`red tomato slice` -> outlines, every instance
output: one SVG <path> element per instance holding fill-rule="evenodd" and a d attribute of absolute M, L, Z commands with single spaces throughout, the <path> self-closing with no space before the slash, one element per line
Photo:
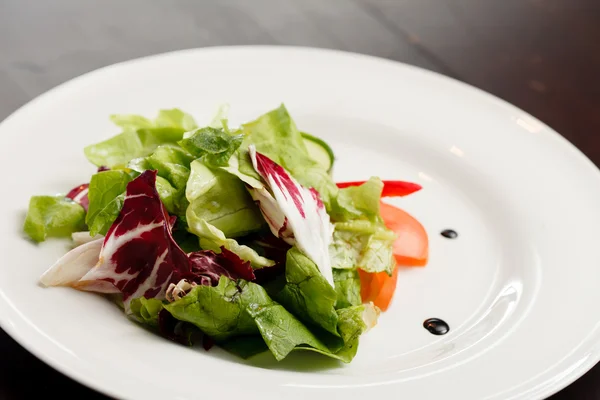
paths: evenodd
<path fill-rule="evenodd" d="M 414 217 L 402 210 L 396 207 L 380 201 L 380 207 L 381 215 L 387 227 L 395 232 L 398 236 L 394 243 L 393 250 L 394 256 L 398 264 L 402 266 L 426 266 L 428 259 L 428 237 L 426 232 L 422 225 Z"/>

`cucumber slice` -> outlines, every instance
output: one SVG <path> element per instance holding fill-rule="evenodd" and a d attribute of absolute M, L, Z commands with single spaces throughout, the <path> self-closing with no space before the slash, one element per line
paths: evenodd
<path fill-rule="evenodd" d="M 335 158 L 333 151 L 327 143 L 322 140 L 307 133 L 301 132 L 302 136 L 308 152 L 309 156 L 325 169 L 325 170 L 329 172 L 333 166 Z"/>

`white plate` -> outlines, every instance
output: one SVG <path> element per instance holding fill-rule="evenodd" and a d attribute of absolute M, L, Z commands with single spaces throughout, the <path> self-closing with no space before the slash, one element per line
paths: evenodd
<path fill-rule="evenodd" d="M 503 399 L 545 397 L 570 383 L 599 361 L 600 275 L 600 174 L 590 161 L 554 131 L 522 111 L 472 87 L 420 69 L 385 60 L 341 52 L 301 48 L 231 47 L 176 52 L 122 63 L 81 76 L 46 93 L 16 112 L 0 125 L 0 161 L 4 190 L 0 202 L 0 243 L 3 262 L 0 269 L 1 327 L 42 360 L 78 381 L 119 398 L 142 399 L 226 398 L 313 399 L 418 398 Z M 37 285 L 38 276 L 67 249 L 67 241 L 52 240 L 37 247 L 24 239 L 20 230 L 30 195 L 63 192 L 88 179 L 95 169 L 84 158 L 82 147 L 119 132 L 107 119 L 111 113 L 137 113 L 152 116 L 161 108 L 181 107 L 206 124 L 223 101 L 231 105 L 231 123 L 238 124 L 285 103 L 300 128 L 326 139 L 337 153 L 336 180 L 355 180 L 376 176 L 420 182 L 424 190 L 395 202 L 420 219 L 430 235 L 430 262 L 427 267 L 402 270 L 394 303 L 375 329 L 363 337 L 356 359 L 347 367 L 314 356 L 296 355 L 277 365 L 265 358 L 245 363 L 221 351 L 192 350 L 150 334 L 125 318 L 119 310 L 97 295 L 59 288 L 43 289 Z M 428 317 L 442 317 L 452 329 L 446 336 L 432 336 L 421 325 Z M 458 230 L 458 240 L 448 240 L 438 234 L 447 227 Z"/>

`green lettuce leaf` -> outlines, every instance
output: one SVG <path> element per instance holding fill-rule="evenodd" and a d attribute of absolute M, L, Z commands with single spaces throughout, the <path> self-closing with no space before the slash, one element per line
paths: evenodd
<path fill-rule="evenodd" d="M 333 219 L 338 222 L 359 219 L 366 219 L 373 222 L 382 222 L 380 215 L 380 201 L 383 188 L 383 183 L 379 177 L 372 177 L 362 185 L 349 187 L 339 190 L 337 198 L 337 206 L 331 214 Z"/>
<path fill-rule="evenodd" d="M 163 322 L 159 322 L 159 314 L 167 303 L 157 299 L 153 298 L 148 299 L 144 297 L 131 299 L 130 306 L 131 314 L 128 316 L 138 322 L 149 327 L 154 331 L 169 339 L 185 345 L 191 346 L 201 337 L 201 333 L 196 326 L 187 322 L 173 319 L 172 324 Z"/>
<path fill-rule="evenodd" d="M 225 350 L 244 359 L 248 359 L 254 356 L 269 350 L 269 348 L 261 336 L 257 334 L 258 335 L 235 337 L 220 343 L 219 346 Z"/>
<path fill-rule="evenodd" d="M 89 161 L 98 166 L 118 167 L 123 166 L 132 159 L 149 155 L 160 145 L 170 143 L 176 143 L 182 139 L 184 133 L 197 127 L 193 117 L 177 109 L 161 110 L 154 121 L 138 115 L 113 115 L 110 120 L 123 129 L 121 133 L 101 142 L 85 147 L 84 152 Z"/>
<path fill-rule="evenodd" d="M 169 213 L 178 215 L 180 217 L 183 215 L 177 211 L 185 210 L 186 200 L 183 196 L 184 191 L 179 191 L 166 179 L 162 176 L 159 175 L 157 170 L 156 188 L 160 198 Z M 139 157 L 132 160 L 127 164 L 127 168 L 133 171 L 137 174 L 141 174 L 146 170 L 153 170 L 154 168 L 150 162 L 149 157 Z"/>
<path fill-rule="evenodd" d="M 360 278 L 357 269 L 333 269 L 333 274 L 337 299 L 335 305 L 335 309 L 342 309 L 348 307 L 359 305 L 362 303 L 360 291 L 361 290 Z"/>
<path fill-rule="evenodd" d="M 192 130 L 197 129 L 197 124 L 193 117 L 179 109 L 175 108 L 171 109 L 166 109 L 160 110 L 157 116 L 154 121 L 154 125 L 157 127 L 165 127 L 178 128 L 182 129 L 187 132 Z"/>
<path fill-rule="evenodd" d="M 377 323 L 379 312 L 375 307 L 369 304 L 364 304 L 338 310 L 338 329 L 343 340 L 343 346 L 335 352 L 340 358 L 346 362 L 350 362 L 357 353 L 359 342 L 359 337 Z"/>
<path fill-rule="evenodd" d="M 261 286 L 245 281 L 234 281 L 222 276 L 217 286 L 196 286 L 186 295 L 182 298 L 164 306 L 176 319 L 194 324 L 203 332 L 218 342 L 228 339 L 235 336 L 257 334 L 258 330 L 253 318 L 245 311 L 250 304 L 267 304 L 271 302 L 270 298 Z"/>
<path fill-rule="evenodd" d="M 312 331 L 285 308 L 270 298 L 264 288 L 256 284 L 242 280 L 234 281 L 222 276 L 217 286 L 195 286 L 185 297 L 164 306 L 175 318 L 194 325 L 228 351 L 247 358 L 266 350 L 257 334 L 262 335 L 262 340 L 277 360 L 281 360 L 294 350 L 311 350 L 349 363 L 356 353 L 358 338 L 368 327 L 364 321 L 365 310 L 371 306 L 361 306 L 336 311 L 339 335 L 335 336 L 321 330 Z"/>
<path fill-rule="evenodd" d="M 286 257 L 285 282 L 281 288 L 282 280 L 277 281 L 267 288 L 269 292 L 276 301 L 280 303 L 305 323 L 320 327 L 335 336 L 339 335 L 337 330 L 338 318 L 335 307 L 338 296 L 336 291 L 327 281 L 314 263 L 295 246 L 288 250 Z"/>
<path fill-rule="evenodd" d="M 200 238 L 199 243 L 201 248 L 220 253 L 221 246 L 234 253 L 244 260 L 250 262 L 253 268 L 260 268 L 274 265 L 275 262 L 259 255 L 255 250 L 248 246 L 239 244 L 235 239 L 227 238 L 224 233 L 214 226 L 210 224 L 203 219 L 195 215 L 191 207 L 188 207 L 187 220 L 189 231 L 196 235 Z"/>
<path fill-rule="evenodd" d="M 160 198 L 165 207 L 169 213 L 174 214 L 181 217 L 180 213 L 182 209 L 185 210 L 183 202 L 186 199 L 182 198 L 181 192 L 174 188 L 168 180 L 160 176 L 157 176 L 156 181 L 156 188 Z"/>
<path fill-rule="evenodd" d="M 204 127 L 194 132 L 190 137 L 186 138 L 178 143 L 191 154 L 198 158 L 201 158 L 204 164 L 214 168 L 222 167 L 227 165 L 231 157 L 240 146 L 243 139 L 243 135 L 233 135 L 220 128 Z"/>
<path fill-rule="evenodd" d="M 339 191 L 335 208 L 332 214 L 332 218 L 337 221 L 334 225 L 333 241 L 330 247 L 330 255 L 333 267 L 340 269 L 353 269 L 360 268 L 369 272 L 377 272 L 386 271 L 390 276 L 395 265 L 393 255 L 393 244 L 396 238 L 395 233 L 386 227 L 380 215 L 380 201 L 383 183 L 379 178 L 373 177 L 362 185 L 343 189 Z"/>
<path fill-rule="evenodd" d="M 81 205 L 63 196 L 31 196 L 23 228 L 25 233 L 33 240 L 37 242 L 42 242 L 49 237 L 68 237 L 74 232 L 82 231 L 86 230 L 85 217 L 85 210 Z"/>
<path fill-rule="evenodd" d="M 354 221 L 334 224 L 335 229 L 333 235 L 333 241 L 329 248 L 331 260 L 333 268 L 342 269 L 353 269 L 360 268 L 369 272 L 379 272 L 386 271 L 390 276 L 395 265 L 393 254 L 393 243 L 396 237 L 395 233 L 386 228 L 383 224 L 375 223 L 363 220 Z"/>
<path fill-rule="evenodd" d="M 316 332 L 309 330 L 306 326 L 296 319 L 281 305 L 274 302 L 263 305 L 254 303 L 246 310 L 254 319 L 269 349 L 278 361 L 282 360 L 292 351 L 296 350 L 313 351 L 329 357 L 334 358 L 346 363 L 350 363 L 357 353 L 360 335 L 376 324 L 378 313 L 372 305 L 361 305 L 338 310 L 338 329 L 341 337 L 334 336 L 324 332 Z"/>
<path fill-rule="evenodd" d="M 165 206 L 170 213 L 179 216 L 184 216 L 189 203 L 185 195 L 186 191 L 186 187 L 190 174 L 190 164 L 194 158 L 177 146 L 171 145 L 164 145 L 158 147 L 147 159 L 146 169 L 156 170 L 158 177 L 163 178 L 157 184 L 157 190 Z M 139 163 L 136 167 L 140 167 Z"/>
<path fill-rule="evenodd" d="M 292 315 L 281 305 L 274 302 L 264 304 L 254 303 L 247 308 L 248 314 L 253 318 L 266 344 L 271 352 L 278 361 L 283 360 L 292 350 L 312 350 L 334 358 L 338 358 L 324 343 L 301 322 Z"/>
<path fill-rule="evenodd" d="M 144 297 L 139 297 L 131 300 L 130 305 L 131 311 L 131 315 L 140 322 L 155 328 L 159 327 L 158 326 L 158 316 L 159 312 L 163 309 L 163 302 L 160 300 L 152 298 L 148 299 Z"/>
<path fill-rule="evenodd" d="M 88 194 L 89 201 L 88 212 L 86 216 L 86 223 L 90 228 L 90 234 L 93 236 L 97 234 L 104 235 L 117 217 L 121 209 L 123 203 L 127 185 L 132 179 L 131 175 L 123 170 L 110 170 L 96 173 L 91 177 Z"/>
<path fill-rule="evenodd" d="M 244 184 L 236 177 L 220 169 L 210 169 L 197 159 L 191 165 L 191 173 L 187 182 L 186 197 L 189 202 L 189 206 L 187 210 L 187 220 L 202 220 L 215 227 L 227 237 L 238 237 L 259 230 L 265 226 L 265 222 L 258 208 L 245 188 Z M 197 234 L 201 237 L 202 230 L 198 230 Z"/>
<path fill-rule="evenodd" d="M 98 234 L 102 235 L 106 235 L 106 234 L 118 216 L 123 206 L 125 198 L 125 192 L 123 192 L 106 205 L 103 209 L 98 212 L 89 226 L 90 235 L 94 236 Z"/>
<path fill-rule="evenodd" d="M 190 165 L 194 158 L 177 146 L 169 145 L 164 145 L 158 147 L 147 159 L 151 169 L 157 170 L 157 174 L 170 182 L 172 186 L 180 190 L 185 189 L 190 173 Z"/>

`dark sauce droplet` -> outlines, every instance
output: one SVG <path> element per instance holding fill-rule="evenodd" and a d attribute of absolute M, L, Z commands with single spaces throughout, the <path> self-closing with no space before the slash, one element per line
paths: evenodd
<path fill-rule="evenodd" d="M 440 319 L 436 318 L 432 318 L 425 320 L 423 324 L 424 328 L 428 330 L 431 334 L 438 335 L 442 335 L 447 334 L 450 328 L 448 324 L 444 321 Z"/>
<path fill-rule="evenodd" d="M 451 229 L 446 229 L 441 232 L 441 235 L 445 237 L 450 239 L 454 239 L 458 237 L 458 233 L 455 231 Z"/>

